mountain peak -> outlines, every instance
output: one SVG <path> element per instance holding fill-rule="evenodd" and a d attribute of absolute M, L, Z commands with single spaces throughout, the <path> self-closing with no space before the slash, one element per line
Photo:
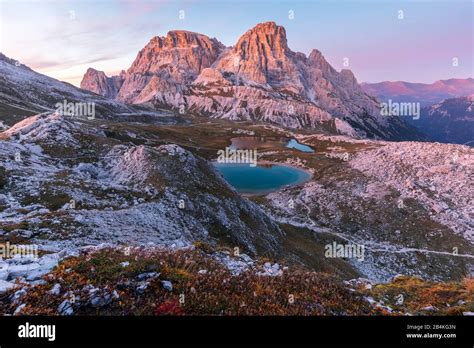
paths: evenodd
<path fill-rule="evenodd" d="M 273 21 L 267 21 L 269 22 L 265 22 L 259 23 L 256 25 L 251 29 L 248 31 L 254 30 L 258 31 L 269 32 L 274 31 L 279 27 L 284 28 L 280 26 L 279 26 Z"/>
<path fill-rule="evenodd" d="M 260 84 L 267 84 L 271 80 L 281 78 L 281 73 L 289 64 L 289 56 L 295 54 L 288 48 L 285 28 L 281 26 L 276 25 L 275 22 L 267 22 L 258 24 L 253 28 L 244 33 L 233 48 L 231 53 L 224 61 L 219 63 L 218 67 L 231 71 L 238 72 L 242 77 Z"/>
<path fill-rule="evenodd" d="M 106 74 L 102 71 L 97 70 L 91 67 L 90 66 L 87 70 L 85 75 L 88 76 L 97 75 L 101 76 Z"/>
<path fill-rule="evenodd" d="M 273 50 L 277 53 L 285 53 L 288 49 L 286 34 L 286 30 L 283 26 L 279 26 L 274 22 L 264 22 L 257 25 L 243 34 L 235 46 L 235 50 L 242 50 L 246 53 L 246 49 L 253 45 L 259 45 L 269 49 Z"/>
<path fill-rule="evenodd" d="M 131 66 L 126 73 L 119 76 L 124 80 L 116 99 L 126 102 L 143 99 L 142 91 L 147 96 L 160 86 L 174 95 L 192 82 L 204 68 L 209 68 L 226 47 L 215 38 L 210 38 L 206 35 L 184 30 L 174 30 L 168 32 L 166 36 L 155 36 L 150 41 L 138 54 Z"/>
<path fill-rule="evenodd" d="M 0 52 L 0 60 L 2 61 L 9 62 L 13 60 L 11 59 Z"/>
<path fill-rule="evenodd" d="M 123 82 L 123 78 L 122 74 L 119 76 L 108 77 L 103 71 L 99 71 L 93 68 L 88 68 L 81 82 L 80 87 L 84 89 L 88 90 L 100 95 L 110 98 L 115 98 Z"/>
<path fill-rule="evenodd" d="M 212 39 L 207 36 L 203 34 L 198 33 L 184 30 L 173 30 L 168 32 L 166 36 L 156 36 L 152 38 L 147 46 L 157 49 L 164 49 L 187 48 L 198 47 L 207 49 L 211 49 L 215 47 L 224 48 L 224 45 L 214 38 Z"/>

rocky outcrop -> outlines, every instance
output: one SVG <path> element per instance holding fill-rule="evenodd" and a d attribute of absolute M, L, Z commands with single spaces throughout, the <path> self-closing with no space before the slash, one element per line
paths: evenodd
<path fill-rule="evenodd" d="M 154 37 L 138 54 L 132 65 L 127 71 L 123 85 L 116 99 L 130 103 L 143 103 L 157 95 L 163 94 L 169 96 L 183 91 L 184 87 L 194 81 L 200 72 L 211 65 L 225 47 L 215 39 L 211 39 L 204 35 L 186 31 L 169 31 L 166 37 Z"/>
<path fill-rule="evenodd" d="M 378 101 L 364 92 L 351 71 L 345 70 L 338 72 L 327 62 L 319 50 L 313 50 L 308 57 L 302 53 L 292 51 L 288 46 L 285 29 L 271 21 L 259 24 L 245 33 L 232 48 L 226 48 L 216 40 L 200 34 L 183 31 L 171 31 L 164 37 L 155 37 L 139 53 L 136 59 L 124 76 L 124 81 L 116 98 L 123 102 L 139 104 L 150 103 L 157 107 L 185 108 L 186 111 L 218 118 L 261 121 L 294 128 L 315 127 L 336 117 L 344 120 L 348 127 L 353 129 L 352 134 L 390 139 L 415 138 L 417 133 L 400 119 L 388 119 L 381 116 Z M 94 85 L 90 89 L 102 89 Z"/>
<path fill-rule="evenodd" d="M 54 113 L 45 113 L 24 120 L 0 135 L 5 140 L 0 142 L 0 168 L 4 168 L 9 178 L 0 189 L 0 230 L 5 231 L 6 226 L 28 227 L 27 231 L 19 231 L 31 238 L 40 230 L 39 224 L 49 227 L 41 229 L 41 233 L 46 233 L 51 238 L 38 242 L 53 245 L 59 249 L 105 242 L 137 244 L 152 242 L 169 246 L 190 246 L 193 242 L 202 241 L 213 244 L 224 242 L 253 254 L 260 252 L 276 254 L 280 247 L 279 240 L 283 233 L 278 225 L 256 204 L 240 196 L 228 185 L 210 162 L 175 144 L 167 144 L 158 146 L 136 145 L 109 139 L 104 132 L 92 123 L 85 123 L 80 119 L 67 118 Z M 64 240 L 61 236 L 65 221 L 73 221 L 75 233 Z M 61 211 L 54 223 L 45 223 L 51 211 Z M 36 204 L 22 203 L 22 197 L 31 197 L 33 193 Z M 24 205 L 26 210 L 11 215 L 11 209 Z M 43 191 L 53 182 L 47 195 L 34 193 Z M 20 153 L 20 160 L 13 160 L 14 153 Z M 57 180 L 59 172 L 66 173 L 63 178 Z M 15 186 L 14 194 L 7 196 L 13 190 L 11 185 Z M 97 148 L 90 144 L 100 144 Z"/>
<path fill-rule="evenodd" d="M 258 25 L 245 33 L 238 41 L 235 46 L 219 59 L 215 64 L 216 68 L 227 72 L 236 74 L 241 78 L 259 84 L 263 85 L 267 84 L 273 87 L 287 88 L 296 93 L 301 92 L 302 88 L 301 82 L 296 75 L 298 72 L 294 57 L 295 54 L 288 48 L 285 28 L 278 26 L 273 22 L 266 22 Z"/>
<path fill-rule="evenodd" d="M 188 105 L 193 112 L 202 111 L 213 117 L 264 121 L 295 128 L 314 127 L 335 117 L 345 121 L 348 127 L 357 130 L 349 133 L 361 136 L 374 136 L 382 138 L 400 138 L 404 135 L 413 135 L 413 131 L 406 131 L 409 127 L 401 120 L 382 118 L 379 111 L 379 104 L 375 98 L 369 96 L 362 90 L 351 70 L 343 70 L 339 73 L 331 67 L 318 50 L 313 50 L 308 57 L 301 53 L 294 52 L 288 47 L 285 29 L 271 21 L 258 25 L 244 34 L 233 48 L 226 51 L 212 66 L 227 80 L 220 87 L 213 79 L 212 88 L 203 83 L 210 74 L 198 77 L 199 84 L 191 87 L 190 92 L 180 102 Z M 230 83 L 233 87 L 227 88 Z"/>
<path fill-rule="evenodd" d="M 465 193 L 470 192 L 469 184 L 474 162 L 474 150 L 466 146 L 447 144 L 408 142 L 398 142 L 396 143 L 386 143 L 383 147 L 358 154 L 350 163 L 352 167 L 370 176 L 399 191 L 403 200 L 415 199 L 430 211 L 432 219 L 450 227 L 456 233 L 463 236 L 468 241 L 474 242 L 474 221 L 470 212 L 472 208 L 471 196 Z"/>
<path fill-rule="evenodd" d="M 115 98 L 117 95 L 123 83 L 124 79 L 125 72 L 123 70 L 120 75 L 111 77 L 107 77 L 104 72 L 89 68 L 84 76 L 80 86 L 83 89 L 85 89 L 109 98 Z"/>

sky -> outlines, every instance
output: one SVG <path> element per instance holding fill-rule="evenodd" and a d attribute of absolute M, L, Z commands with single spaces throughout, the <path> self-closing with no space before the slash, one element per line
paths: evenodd
<path fill-rule="evenodd" d="M 178 29 L 194 31 L 217 38 L 227 46 L 233 46 L 243 33 L 260 22 L 273 21 L 286 28 L 289 48 L 307 54 L 314 48 L 320 50 L 332 66 L 339 71 L 344 68 L 352 69 L 359 82 L 400 81 L 431 83 L 440 79 L 473 77 L 474 43 L 474 4 L 473 0 L 288 0 L 186 0 L 0 0 L 0 52 L 42 73 L 78 86 L 88 66 L 105 72 L 109 76 L 129 68 L 139 51 L 154 36 L 164 36 L 168 31 Z"/>

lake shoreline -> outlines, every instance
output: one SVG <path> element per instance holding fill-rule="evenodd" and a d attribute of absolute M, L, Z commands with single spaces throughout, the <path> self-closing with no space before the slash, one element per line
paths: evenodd
<path fill-rule="evenodd" d="M 265 196 L 271 193 L 280 191 L 290 187 L 295 187 L 307 183 L 313 179 L 314 173 L 308 169 L 297 166 L 291 164 L 271 161 L 258 161 L 256 167 L 251 167 L 246 163 L 221 163 L 216 160 L 210 162 L 223 177 L 226 182 L 237 191 L 240 195 L 245 197 L 256 196 Z M 260 168 L 277 166 L 290 168 L 306 173 L 309 177 L 297 181 L 297 182 L 284 185 L 276 189 L 272 189 L 264 190 L 257 192 L 246 192 L 243 190 L 240 191 L 225 178 L 224 174 L 217 169 L 215 165 L 240 165 L 244 166 L 247 165 L 251 168 L 262 167 Z"/>

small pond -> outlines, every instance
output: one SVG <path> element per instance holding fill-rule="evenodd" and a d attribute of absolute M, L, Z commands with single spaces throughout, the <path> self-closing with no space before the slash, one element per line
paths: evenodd
<path fill-rule="evenodd" d="M 304 152 L 312 153 L 315 151 L 310 147 L 300 143 L 295 139 L 280 137 L 261 137 L 250 136 L 246 137 L 240 137 L 232 138 L 230 148 L 233 149 L 257 149 L 280 148 L 292 148 Z"/>
<path fill-rule="evenodd" d="M 226 181 L 236 189 L 239 193 L 252 195 L 261 194 L 265 194 L 282 189 L 286 186 L 298 185 L 307 181 L 311 178 L 311 173 L 298 168 L 280 164 L 258 165 L 253 167 L 248 164 L 237 164 L 219 163 L 215 162 L 214 165 L 218 171 L 222 174 Z"/>

